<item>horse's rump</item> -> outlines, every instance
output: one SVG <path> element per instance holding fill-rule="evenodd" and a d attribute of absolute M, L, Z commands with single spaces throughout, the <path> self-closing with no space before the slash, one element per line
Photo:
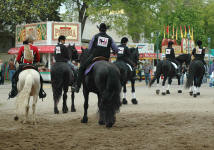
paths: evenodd
<path fill-rule="evenodd" d="M 55 95 L 58 100 L 61 97 L 62 93 L 62 89 L 68 90 L 68 86 L 71 84 L 73 77 L 72 79 L 73 74 L 72 76 L 72 71 L 68 64 L 69 63 L 61 62 L 57 62 L 53 64 L 51 68 L 51 80 L 52 88 L 54 96 L 55 98 Z"/>
<path fill-rule="evenodd" d="M 28 70 L 23 70 L 19 75 L 19 79 L 17 85 L 18 93 L 19 91 L 17 98 L 17 109 L 22 109 L 20 108 L 27 105 L 27 100 L 28 100 L 30 96 L 37 96 L 39 95 L 40 85 L 40 77 L 39 72 L 33 69 L 26 69 Z M 23 108 L 22 110 L 24 110 Z"/>
<path fill-rule="evenodd" d="M 203 62 L 200 60 L 194 60 L 190 63 L 188 76 L 186 84 L 186 88 L 189 88 L 193 83 L 194 78 L 197 78 L 198 80 L 197 79 L 198 83 L 200 79 L 201 80 L 203 77 L 205 73 L 205 70 Z"/>

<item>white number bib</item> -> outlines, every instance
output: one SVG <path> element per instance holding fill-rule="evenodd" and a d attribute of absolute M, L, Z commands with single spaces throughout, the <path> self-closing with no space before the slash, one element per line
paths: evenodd
<path fill-rule="evenodd" d="M 61 52 L 60 46 L 58 46 L 54 49 L 56 50 L 56 54 L 60 54 Z"/>
<path fill-rule="evenodd" d="M 97 45 L 103 47 L 107 47 L 108 44 L 108 40 L 110 39 L 103 37 L 99 36 L 98 38 L 98 42 Z"/>
<path fill-rule="evenodd" d="M 166 49 L 166 54 L 170 54 L 171 53 L 171 49 Z"/>
<path fill-rule="evenodd" d="M 124 54 L 124 47 L 118 47 L 119 51 L 118 50 L 118 54 Z"/>
<path fill-rule="evenodd" d="M 196 49 L 196 54 L 202 54 L 202 49 Z"/>

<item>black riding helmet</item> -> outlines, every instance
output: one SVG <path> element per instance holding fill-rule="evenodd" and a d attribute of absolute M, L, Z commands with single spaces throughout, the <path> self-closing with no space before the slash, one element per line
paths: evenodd
<path fill-rule="evenodd" d="M 202 41 L 198 40 L 197 43 L 198 46 L 201 46 L 202 45 Z"/>
<path fill-rule="evenodd" d="M 105 26 L 107 25 L 104 23 L 102 23 L 98 26 L 96 27 L 100 30 L 98 31 L 105 32 L 106 32 L 107 29 L 109 29 L 109 26 Z"/>
<path fill-rule="evenodd" d="M 123 37 L 121 40 L 121 44 L 126 44 L 128 42 L 128 38 L 127 37 Z"/>
<path fill-rule="evenodd" d="M 58 43 L 59 42 L 62 40 L 66 40 L 66 37 L 64 35 L 60 35 L 58 39 Z"/>
<path fill-rule="evenodd" d="M 168 43 L 168 47 L 172 46 L 174 44 L 173 41 L 169 41 Z"/>

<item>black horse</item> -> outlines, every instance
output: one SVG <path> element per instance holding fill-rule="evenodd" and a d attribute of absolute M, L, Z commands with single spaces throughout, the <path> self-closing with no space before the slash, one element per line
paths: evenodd
<path fill-rule="evenodd" d="M 74 73 L 70 66 L 69 67 L 68 63 L 62 62 L 57 62 L 53 64 L 51 68 L 51 82 L 53 94 L 54 104 L 54 113 L 57 114 L 59 113 L 58 107 L 57 106 L 62 95 L 62 90 L 64 91 L 63 96 L 63 104 L 62 111 L 63 113 L 67 113 L 68 111 L 67 102 L 67 93 L 70 85 L 71 86 L 74 82 Z M 69 45 L 68 47 L 70 58 L 78 58 L 77 54 L 78 55 L 74 45 L 73 46 Z M 71 108 L 71 112 L 75 112 L 76 111 L 74 103 L 74 98 L 75 96 L 73 91 L 72 90 L 71 97 L 72 101 Z"/>
<path fill-rule="evenodd" d="M 126 89 L 126 85 L 128 81 L 131 81 L 132 95 L 132 100 L 131 100 L 133 104 L 137 104 L 138 102 L 135 96 L 135 82 L 136 78 L 134 73 L 132 72 L 136 70 L 133 70 L 133 68 L 131 68 L 131 66 L 124 62 L 119 60 L 120 61 L 115 61 L 114 64 L 119 68 L 121 76 L 120 79 L 121 77 L 121 82 L 123 89 L 123 97 L 122 102 L 123 104 L 127 104 L 128 103 L 126 98 L 126 94 L 127 90 Z M 130 58 L 137 66 L 139 59 L 139 53 L 137 48 L 131 48 L 129 49 L 131 53 Z"/>
<path fill-rule="evenodd" d="M 192 96 L 197 97 L 197 95 L 200 95 L 199 89 L 202 83 L 203 77 L 205 73 L 205 67 L 202 61 L 200 60 L 193 60 L 190 64 L 189 68 L 188 75 L 186 83 L 186 88 L 190 88 L 191 87 L 190 91 L 190 95 L 194 95 Z"/>
<path fill-rule="evenodd" d="M 182 93 L 182 91 L 180 85 L 180 77 L 181 76 L 177 75 L 176 70 L 172 63 L 168 60 L 161 60 L 157 65 L 157 66 L 154 78 L 153 78 L 149 84 L 150 88 L 152 84 L 157 80 L 157 86 L 159 86 L 159 80 L 161 75 L 163 75 L 164 78 L 162 84 L 163 88 L 162 95 L 170 94 L 169 88 L 172 82 L 172 78 L 175 77 L 177 78 L 179 87 L 178 92 L 178 93 Z M 177 57 L 176 56 L 176 60 L 180 63 L 181 66 L 185 61 L 186 66 L 188 66 L 190 64 L 191 60 L 191 55 L 189 54 L 183 54 Z M 165 83 L 167 79 L 168 77 L 168 87 L 166 91 L 165 90 Z M 157 87 L 156 94 L 159 94 L 160 90 L 159 91 L 159 87 Z"/>
<path fill-rule="evenodd" d="M 81 121 L 83 123 L 87 123 L 88 121 L 87 113 L 89 93 L 92 92 L 97 94 L 98 98 L 99 120 L 99 124 L 102 125 L 106 125 L 106 127 L 112 127 L 116 120 L 116 112 L 120 110 L 119 109 L 121 105 L 120 98 L 121 87 L 120 80 L 120 73 L 118 69 L 114 64 L 107 61 L 101 60 L 94 62 L 93 66 L 89 72 L 85 76 L 83 80 L 83 85 L 84 105 L 84 115 Z M 82 49 L 82 53 L 80 57 L 80 64 L 84 63 L 87 58 L 88 58 L 89 54 L 87 49 Z"/>

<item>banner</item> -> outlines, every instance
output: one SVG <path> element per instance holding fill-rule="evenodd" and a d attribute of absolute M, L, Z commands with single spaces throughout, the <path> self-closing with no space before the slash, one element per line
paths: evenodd
<path fill-rule="evenodd" d="M 47 38 L 47 23 L 36 23 L 34 24 L 18 25 L 16 27 L 16 45 L 21 45 L 26 38 L 26 36 L 31 35 L 35 38 L 35 39 L 34 43 L 40 42 L 38 43 L 45 42 L 46 42 Z"/>

